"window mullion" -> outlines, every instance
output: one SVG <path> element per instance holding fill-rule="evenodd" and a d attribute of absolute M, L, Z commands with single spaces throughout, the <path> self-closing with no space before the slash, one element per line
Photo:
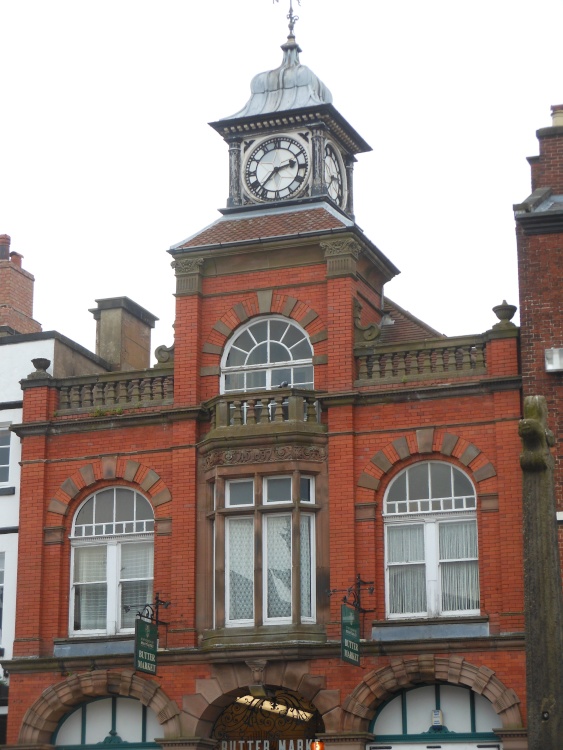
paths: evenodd
<path fill-rule="evenodd" d="M 118 632 L 119 623 L 120 619 L 118 609 L 121 596 L 120 569 L 120 556 L 121 548 L 116 541 L 109 541 L 107 545 L 107 616 L 107 634 L 114 634 Z"/>
<path fill-rule="evenodd" d="M 255 572 L 254 585 L 254 599 L 255 625 L 262 625 L 264 621 L 264 611 L 266 607 L 267 597 L 267 574 L 264 573 L 264 542 L 265 538 L 264 521 L 264 514 L 258 510 L 264 503 L 264 491 L 262 478 L 257 474 L 254 477 L 254 538 L 255 542 L 254 547 Z"/>
<path fill-rule="evenodd" d="M 294 471 L 292 477 L 292 501 L 293 507 L 291 525 L 292 529 L 291 540 L 292 569 L 291 574 L 292 624 L 299 624 L 301 621 L 301 552 L 300 529 L 300 472 Z"/>
<path fill-rule="evenodd" d="M 441 608 L 439 604 L 440 600 L 439 582 L 438 575 L 439 554 L 438 545 L 438 524 L 434 522 L 428 522 L 424 524 L 425 530 L 426 568 L 428 616 L 439 616 Z"/>

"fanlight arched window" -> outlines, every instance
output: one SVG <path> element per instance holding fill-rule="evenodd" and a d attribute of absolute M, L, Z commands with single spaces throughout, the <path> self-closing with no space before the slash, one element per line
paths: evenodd
<path fill-rule="evenodd" d="M 231 342 L 227 345 L 222 362 L 222 392 L 261 390 L 267 390 L 280 387 L 313 388 L 314 383 L 312 357 L 313 350 L 307 334 L 296 322 L 279 316 L 256 319 L 237 332 Z"/>
<path fill-rule="evenodd" d="M 71 570 L 70 633 L 76 635 L 92 633 L 114 634 L 133 631 L 136 612 L 152 601 L 154 516 L 152 507 L 148 500 L 139 493 L 127 487 L 103 488 L 90 496 L 79 508 L 74 519 L 71 537 L 72 553 Z"/>
<path fill-rule="evenodd" d="M 122 748 L 128 750 L 150 750 L 161 748 L 155 741 L 155 737 L 162 737 L 163 731 L 154 712 L 135 699 L 122 697 L 108 697 L 81 704 L 71 713 L 66 715 L 61 721 L 52 738 L 52 745 L 65 750 L 72 750 L 89 746 L 93 748 L 110 745 L 115 750 Z"/>
<path fill-rule="evenodd" d="M 468 476 L 458 468 L 446 462 L 419 462 L 401 472 L 391 483 L 386 494 L 384 507 L 386 558 L 386 582 L 387 610 L 389 618 L 455 616 L 480 614 L 476 501 L 475 490 Z"/>
<path fill-rule="evenodd" d="M 371 746 L 373 750 L 384 748 L 388 750 L 425 750 L 429 747 L 450 748 L 454 750 L 476 750 L 483 747 L 500 750 L 499 741 L 493 730 L 502 724 L 491 703 L 484 697 L 466 688 L 444 684 L 434 684 L 401 691 L 379 709 L 371 728 L 376 741 Z"/>

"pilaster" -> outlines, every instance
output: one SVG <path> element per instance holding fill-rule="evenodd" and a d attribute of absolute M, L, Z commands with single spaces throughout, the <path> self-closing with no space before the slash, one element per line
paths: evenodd
<path fill-rule="evenodd" d="M 171 264 L 175 271 L 176 279 L 176 311 L 174 357 L 175 365 L 174 398 L 177 405 L 186 405 L 198 403 L 200 399 L 201 333 L 202 297 L 202 286 L 204 263 L 203 257 L 180 257 Z"/>

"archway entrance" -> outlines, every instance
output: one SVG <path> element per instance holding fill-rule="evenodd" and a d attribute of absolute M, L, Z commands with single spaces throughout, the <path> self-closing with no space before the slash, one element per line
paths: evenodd
<path fill-rule="evenodd" d="M 373 722 L 372 729 L 376 741 L 369 744 L 369 750 L 421 750 L 430 747 L 442 750 L 474 750 L 481 748 L 500 750 L 501 745 L 498 737 L 494 732 L 494 727 L 498 725 L 498 716 L 487 699 L 463 687 L 437 683 L 436 684 L 401 690 L 390 700 L 381 706 Z"/>
<path fill-rule="evenodd" d="M 215 722 L 212 732 L 212 738 L 220 741 L 219 750 L 309 750 L 316 735 L 324 731 L 324 726 L 320 714 L 313 704 L 294 692 L 282 689 L 259 686 L 260 688 L 255 695 L 245 694 L 234 698 L 233 702 L 223 710 Z"/>

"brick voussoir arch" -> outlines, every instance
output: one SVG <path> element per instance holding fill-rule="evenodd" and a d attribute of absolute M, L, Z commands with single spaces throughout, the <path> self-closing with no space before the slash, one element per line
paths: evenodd
<path fill-rule="evenodd" d="M 395 693 L 405 688 L 415 687 L 437 682 L 466 687 L 488 699 L 498 715 L 503 728 L 522 728 L 522 718 L 519 705 L 520 701 L 513 689 L 505 686 L 496 676 L 494 671 L 484 666 L 479 667 L 468 662 L 461 657 L 439 657 L 432 655 L 421 655 L 417 658 L 393 660 L 388 666 L 367 674 L 358 686 L 343 703 L 343 717 L 342 730 L 352 732 L 367 731 L 378 706 L 393 697 Z"/>
<path fill-rule="evenodd" d="M 100 481 L 117 479 L 137 484 L 155 507 L 171 501 L 172 497 L 170 492 L 161 478 L 155 471 L 144 465 L 135 461 L 112 456 L 108 456 L 85 464 L 77 471 L 63 482 L 49 503 L 48 511 L 61 516 L 67 516 L 71 502 L 84 490 Z"/>
<path fill-rule="evenodd" d="M 293 320 L 300 324 L 309 334 L 311 343 L 314 344 L 327 338 L 326 330 L 322 329 L 318 313 L 305 303 L 293 297 L 281 294 L 271 290 L 261 290 L 251 294 L 242 301 L 231 307 L 214 325 L 210 336 L 203 346 L 203 352 L 220 357 L 227 341 L 236 329 L 242 324 L 254 317 L 261 315 L 272 315 L 276 314 Z"/>
<path fill-rule="evenodd" d="M 377 490 L 383 477 L 401 462 L 412 457 L 416 456 L 429 458 L 432 454 L 438 453 L 448 459 L 455 458 L 468 469 L 476 485 L 497 475 L 492 463 L 478 447 L 464 439 L 450 432 L 432 427 L 428 427 L 413 431 L 391 442 L 372 457 L 358 480 L 358 486 L 368 489 Z"/>
<path fill-rule="evenodd" d="M 47 745 L 51 743 L 52 735 L 62 717 L 79 705 L 100 697 L 127 697 L 136 699 L 155 713 L 162 728 L 164 737 L 173 738 L 181 735 L 180 712 L 175 702 L 168 697 L 156 681 L 138 677 L 133 670 L 113 671 L 102 670 L 80 674 L 73 674 L 61 682 L 46 689 L 25 714 L 19 736 L 18 744 L 33 745 Z"/>

